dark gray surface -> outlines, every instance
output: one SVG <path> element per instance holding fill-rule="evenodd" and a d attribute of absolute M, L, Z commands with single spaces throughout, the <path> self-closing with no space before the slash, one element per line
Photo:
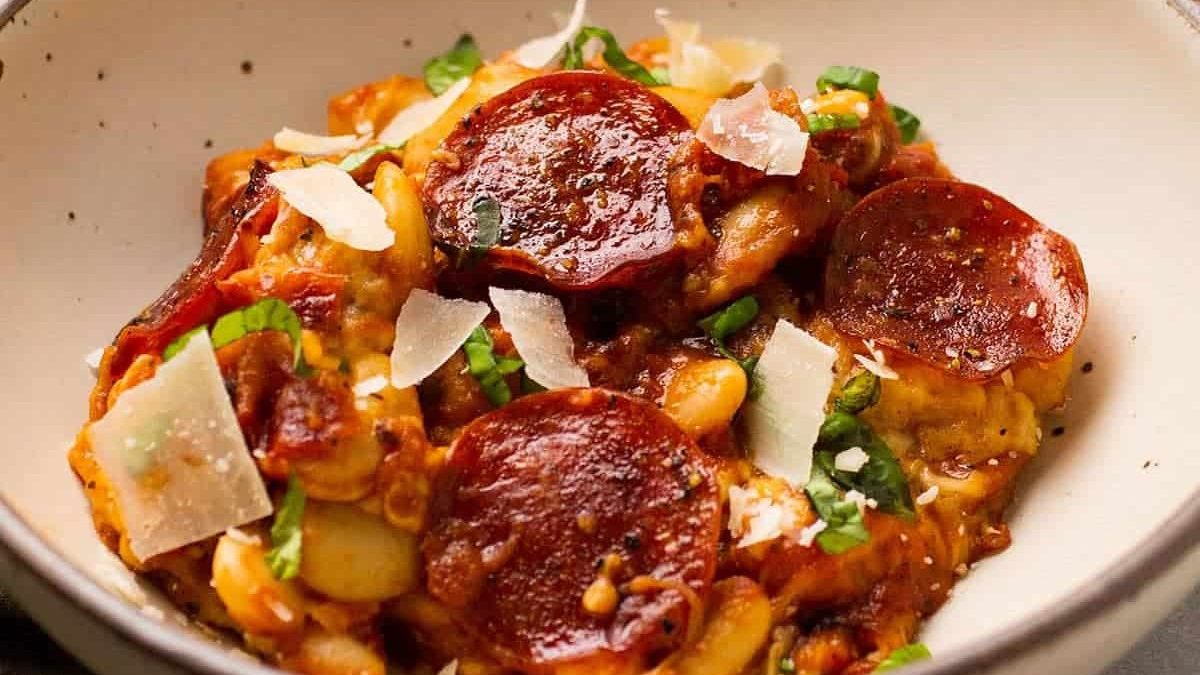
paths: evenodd
<path fill-rule="evenodd" d="M 1200 592 L 1197 592 L 1161 626 L 1143 641 L 1127 656 L 1108 670 L 1104 675 L 1183 675 L 1200 671 Z M 88 675 L 87 671 L 62 651 L 5 598 L 0 590 L 0 675 Z"/>

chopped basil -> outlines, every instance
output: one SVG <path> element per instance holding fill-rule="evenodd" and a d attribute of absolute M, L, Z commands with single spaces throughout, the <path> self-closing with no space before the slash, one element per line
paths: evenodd
<path fill-rule="evenodd" d="M 346 156 L 337 166 L 344 171 L 351 172 L 360 167 L 378 154 L 385 152 L 401 150 L 404 146 L 403 144 L 397 145 L 375 144 L 370 146 L 360 149 Z"/>
<path fill-rule="evenodd" d="M 796 667 L 793 659 L 789 657 L 784 657 L 780 659 L 778 666 L 778 671 L 786 675 L 791 674 L 796 672 Z"/>
<path fill-rule="evenodd" d="M 502 218 L 500 203 L 490 196 L 484 196 L 476 199 L 472 206 L 476 221 L 477 231 L 470 247 L 471 256 L 480 257 L 499 242 Z"/>
<path fill-rule="evenodd" d="M 866 527 L 860 509 L 856 503 L 844 500 L 825 469 L 815 463 L 805 490 L 818 515 L 826 524 L 826 528 L 817 535 L 816 540 L 823 551 L 831 555 L 838 555 L 854 547 L 869 541 L 869 532 Z"/>
<path fill-rule="evenodd" d="M 870 426 L 854 415 L 846 412 L 834 412 L 827 416 L 820 430 L 815 448 L 814 471 L 817 467 L 839 486 L 847 490 L 857 490 L 878 503 L 878 508 L 882 511 L 910 519 L 915 516 L 913 503 L 907 480 L 898 461 L 886 442 L 873 431 Z M 859 447 L 868 455 L 868 462 L 857 472 L 838 471 L 835 467 L 836 454 L 853 447 Z"/>
<path fill-rule="evenodd" d="M 168 361 L 180 352 L 188 343 L 192 337 L 201 331 L 206 330 L 206 326 L 202 325 L 194 328 L 183 334 L 168 344 L 162 353 L 162 357 L 163 361 Z"/>
<path fill-rule="evenodd" d="M 892 651 L 872 672 L 878 673 L 890 671 L 912 663 L 929 659 L 932 655 L 928 647 L 921 643 L 913 643 Z"/>
<path fill-rule="evenodd" d="M 424 67 L 424 76 L 427 87 L 435 96 L 443 93 L 459 80 L 472 74 L 481 66 L 483 61 L 481 53 L 471 34 L 462 34 L 452 48 L 444 54 L 429 60 Z"/>
<path fill-rule="evenodd" d="M 889 105 L 890 112 L 900 132 L 901 139 L 902 143 L 907 144 L 912 143 L 915 139 L 920 126 L 920 122 L 919 118 L 909 111 L 897 105 Z"/>
<path fill-rule="evenodd" d="M 745 296 L 700 320 L 698 324 L 710 338 L 719 343 L 723 343 L 725 339 L 750 323 L 758 315 L 759 307 L 756 299 L 752 296 Z"/>
<path fill-rule="evenodd" d="M 291 308 L 283 301 L 275 298 L 265 298 L 253 304 L 226 314 L 217 319 L 211 330 L 211 338 L 214 349 L 218 349 L 254 332 L 277 330 L 287 333 L 292 342 L 294 355 L 293 366 L 298 375 L 307 375 L 311 370 L 304 360 L 301 343 L 301 334 L 302 326 L 299 318 Z M 197 332 L 205 330 L 205 326 L 199 326 L 181 336 L 169 344 L 163 351 L 163 359 L 168 360 L 177 354 Z"/>
<path fill-rule="evenodd" d="M 585 26 L 580 31 L 572 42 L 568 42 L 563 63 L 563 69 L 578 69 L 583 67 L 582 48 L 593 39 L 600 39 L 604 45 L 602 56 L 607 65 L 623 76 L 648 86 L 655 86 L 667 84 L 666 79 L 661 79 L 627 56 L 611 32 L 605 29 L 593 26 Z"/>
<path fill-rule="evenodd" d="M 877 403 L 881 393 L 880 378 L 870 371 L 863 370 L 844 383 L 841 393 L 835 401 L 834 406 L 835 411 L 856 414 Z"/>
<path fill-rule="evenodd" d="M 852 113 L 820 113 L 806 115 L 810 134 L 817 134 L 829 131 L 845 129 L 854 129 L 859 127 L 861 123 L 859 117 Z"/>
<path fill-rule="evenodd" d="M 512 393 L 504 377 L 517 372 L 525 365 L 521 359 L 505 357 L 497 357 L 494 352 L 494 344 L 488 330 L 480 324 L 472 333 L 462 347 L 468 362 L 468 371 L 479 383 L 485 395 L 493 406 L 499 407 L 511 401 Z"/>
<path fill-rule="evenodd" d="M 293 578 L 299 574 L 302 549 L 302 524 L 306 501 L 306 495 L 298 478 L 293 474 L 289 479 L 287 490 L 275 515 L 275 519 L 270 531 L 272 546 L 265 556 L 268 567 L 277 579 L 284 580 Z"/>
<path fill-rule="evenodd" d="M 873 71 L 855 66 L 830 66 L 819 77 L 816 84 L 817 92 L 822 93 L 831 89 L 849 89 L 863 92 L 873 99 L 878 91 L 879 75 Z"/>
<path fill-rule="evenodd" d="M 698 325 L 710 339 L 720 354 L 735 361 L 743 368 L 751 382 L 751 398 L 757 395 L 757 381 L 754 377 L 754 370 L 760 357 L 754 356 L 744 359 L 737 358 L 727 347 L 725 343 L 726 339 L 752 322 L 759 312 L 759 306 L 754 296 L 745 296 L 700 320 Z"/>

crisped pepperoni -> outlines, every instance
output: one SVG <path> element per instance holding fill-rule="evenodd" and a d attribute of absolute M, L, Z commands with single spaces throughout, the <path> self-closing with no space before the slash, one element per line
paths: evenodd
<path fill-rule="evenodd" d="M 112 378 L 120 377 L 138 355 L 159 352 L 173 340 L 192 328 L 210 322 L 226 308 L 216 283 L 244 267 L 252 254 L 246 243 L 270 229 L 277 210 L 276 190 L 266 181 L 272 170 L 265 163 L 256 161 L 247 184 L 227 212 L 206 236 L 202 249 L 194 261 L 163 294 L 122 329 L 115 340 L 115 350 L 110 363 Z"/>
<path fill-rule="evenodd" d="M 689 603 L 678 589 L 632 593 L 627 584 L 637 576 L 650 576 L 664 586 L 686 587 L 703 599 L 714 577 L 720 522 L 720 505 L 714 463 L 667 417 L 647 401 L 599 389 L 556 390 L 524 397 L 469 424 L 451 448 L 448 468 L 453 484 L 449 500 L 424 544 L 429 593 L 456 610 L 456 620 L 507 666 L 529 672 L 545 672 L 565 663 L 594 665 L 620 656 L 634 658 L 652 648 L 677 643 L 685 632 Z M 594 616 L 583 609 L 582 595 L 601 573 L 597 564 L 612 553 L 621 556 L 613 581 L 622 591 L 616 611 L 606 616 Z"/>
<path fill-rule="evenodd" d="M 1021 358 L 1049 361 L 1065 353 L 1076 341 L 1086 316 L 1088 292 L 1082 263 L 1073 244 L 999 196 L 975 185 L 942 179 L 916 178 L 902 180 L 873 192 L 855 206 L 838 225 L 826 271 L 825 306 L 837 328 L 847 333 L 874 340 L 951 370 L 970 380 L 995 376 Z"/>
<path fill-rule="evenodd" d="M 531 79 L 486 102 L 466 118 L 445 141 L 427 170 L 423 198 L 433 237 L 441 244 L 463 252 L 476 242 L 478 227 L 473 205 L 487 197 L 498 201 L 502 217 L 499 241 L 484 257 L 491 266 L 541 276 L 563 290 L 630 286 L 649 265 L 670 261 L 676 254 L 676 234 L 667 200 L 666 164 L 690 128 L 684 116 L 662 98 L 635 82 L 601 72 L 568 71 Z"/>

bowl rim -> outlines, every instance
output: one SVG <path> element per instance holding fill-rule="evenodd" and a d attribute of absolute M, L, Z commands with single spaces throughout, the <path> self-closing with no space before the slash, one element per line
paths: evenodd
<path fill-rule="evenodd" d="M 1147 585 L 1167 573 L 1189 553 L 1200 547 L 1200 488 L 1196 489 L 1149 538 L 1102 570 L 1063 601 L 1023 623 L 1005 628 L 954 648 L 906 671 L 914 675 L 958 675 L 985 670 L 1030 652 L 1101 616 L 1103 612 L 1136 596 Z M 114 629 L 120 638 L 165 660 L 169 665 L 202 675 L 277 675 L 283 671 L 264 664 L 255 664 L 234 656 L 215 643 L 174 630 L 164 630 L 162 625 L 104 587 L 61 555 L 0 495 L 0 547 L 12 554 L 14 563 L 42 581 L 46 588 L 96 622 Z M 30 0 L 0 0 L 0 31 Z M 1196 15 L 1180 12 L 1182 20 L 1195 21 Z M 1180 6 L 1173 0 L 1169 4 L 1178 11 Z"/>

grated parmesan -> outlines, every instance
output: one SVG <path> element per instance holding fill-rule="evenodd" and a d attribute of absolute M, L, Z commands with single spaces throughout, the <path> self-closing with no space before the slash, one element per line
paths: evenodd
<path fill-rule="evenodd" d="M 939 486 L 935 484 L 931 486 L 917 497 L 915 501 L 919 505 L 927 505 L 933 502 L 936 498 L 939 492 Z"/>

